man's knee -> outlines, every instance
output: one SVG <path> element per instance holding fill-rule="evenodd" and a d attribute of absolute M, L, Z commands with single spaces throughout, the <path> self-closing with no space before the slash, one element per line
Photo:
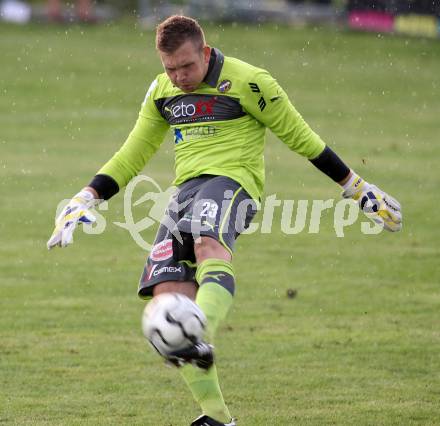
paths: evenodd
<path fill-rule="evenodd" d="M 220 259 L 228 261 L 231 261 L 231 254 L 223 245 L 213 238 L 205 236 L 202 236 L 195 240 L 194 247 L 194 251 L 197 262 L 199 264 L 207 259 Z"/>
<path fill-rule="evenodd" d="M 195 282 L 191 281 L 166 281 L 158 284 L 154 286 L 153 291 L 153 297 L 163 293 L 168 293 L 173 292 L 182 294 L 188 297 L 192 300 L 196 300 L 195 299 L 197 291 L 197 286 Z"/>

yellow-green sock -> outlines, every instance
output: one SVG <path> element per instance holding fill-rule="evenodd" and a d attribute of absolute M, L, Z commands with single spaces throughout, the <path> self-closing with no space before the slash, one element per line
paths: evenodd
<path fill-rule="evenodd" d="M 215 259 L 208 259 L 201 263 L 197 268 L 196 278 L 200 286 L 196 298 L 196 302 L 205 314 L 207 319 L 207 329 L 205 335 L 205 339 L 212 343 L 216 331 L 220 323 L 226 316 L 232 304 L 234 289 L 234 274 L 231 263 L 223 260 Z M 195 400 L 198 402 L 202 409 L 203 413 L 221 422 L 230 422 L 231 416 L 229 411 L 224 401 L 219 384 L 216 367 L 214 365 L 207 371 L 196 368 L 191 365 L 188 365 L 180 369 L 182 375 L 188 386 L 191 390 Z"/>
<path fill-rule="evenodd" d="M 212 342 L 220 322 L 224 320 L 232 304 L 235 287 L 234 280 L 234 273 L 231 262 L 217 259 L 207 259 L 198 266 L 196 274 L 196 278 L 200 286 L 196 298 L 196 302 L 205 314 L 207 318 L 207 329 L 205 335 L 207 341 Z"/>
<path fill-rule="evenodd" d="M 231 415 L 224 401 L 222 393 L 220 388 L 215 364 L 207 371 L 200 369 L 188 364 L 180 368 L 180 371 L 187 385 L 190 389 L 196 402 L 200 405 L 202 412 L 220 422 L 226 423 L 231 421 Z"/>

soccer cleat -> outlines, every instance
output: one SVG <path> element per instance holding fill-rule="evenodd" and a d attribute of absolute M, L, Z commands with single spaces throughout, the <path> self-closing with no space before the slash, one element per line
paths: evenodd
<path fill-rule="evenodd" d="M 210 368 L 214 361 L 214 357 L 213 346 L 204 342 L 199 342 L 193 346 L 180 350 L 172 352 L 167 357 L 169 362 L 177 366 L 181 366 L 185 363 L 191 363 L 202 369 L 206 370 Z"/>
<path fill-rule="evenodd" d="M 202 415 L 196 419 L 192 422 L 190 426 L 236 426 L 235 420 L 231 418 L 231 422 L 226 424 L 217 421 L 210 417 L 206 415 Z"/>

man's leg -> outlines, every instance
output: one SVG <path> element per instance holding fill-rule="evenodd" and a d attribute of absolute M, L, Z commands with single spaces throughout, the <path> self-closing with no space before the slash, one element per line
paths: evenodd
<path fill-rule="evenodd" d="M 196 298 L 196 303 L 201 307 L 207 318 L 207 327 L 206 338 L 211 344 L 219 325 L 225 318 L 232 304 L 235 287 L 234 273 L 231 263 L 231 256 L 237 236 L 246 228 L 256 211 L 256 205 L 247 192 L 236 182 L 229 178 L 222 176 L 217 176 L 203 182 L 194 199 L 191 210 L 191 221 L 183 220 L 178 222 L 178 228 L 181 232 L 191 234 L 195 240 L 194 251 L 197 268 L 195 277 L 199 287 Z M 227 423 L 231 422 L 231 416 L 222 398 L 210 399 L 204 395 L 200 389 L 204 380 L 203 372 L 187 365 L 182 373 L 193 393 L 195 398 L 202 407 L 203 413 L 220 422 Z M 215 371 L 215 364 L 208 372 Z M 217 374 L 215 378 L 217 384 Z"/>
<path fill-rule="evenodd" d="M 195 243 L 195 252 L 197 263 L 196 279 L 199 284 L 199 289 L 197 293 L 196 302 L 204 312 L 208 320 L 207 341 L 212 342 L 220 322 L 224 320 L 232 304 L 235 287 L 234 273 L 231 262 L 231 255 L 224 247 L 221 243 L 210 237 L 206 236 L 201 236 Z"/>
<path fill-rule="evenodd" d="M 207 372 L 188 364 L 179 369 L 185 381 L 192 392 L 195 399 L 201 407 L 203 413 L 220 421 L 229 422 L 231 418 L 230 414 L 225 404 L 219 384 L 215 364 Z M 153 291 L 154 296 L 164 293 L 174 292 L 183 294 L 196 301 L 197 288 L 195 282 L 167 281 L 158 284 L 154 286 Z M 205 312 L 203 306 L 200 308 Z"/>
<path fill-rule="evenodd" d="M 196 276 L 200 286 L 196 296 L 196 302 L 205 314 L 207 318 L 207 328 L 206 339 L 212 343 L 216 331 L 220 323 L 226 316 L 232 303 L 234 284 L 230 253 L 218 242 L 210 237 L 200 237 L 196 242 L 194 248 L 198 266 Z M 184 366 L 180 371 L 184 379 L 191 390 L 195 399 L 202 408 L 203 413 L 219 421 L 226 423 L 231 422 L 231 415 L 224 401 L 220 388 L 215 363 L 207 372 L 189 365 Z"/>
<path fill-rule="evenodd" d="M 195 301 L 197 297 L 197 286 L 195 276 L 195 271 L 193 239 L 189 239 L 189 254 L 193 253 L 189 258 L 184 255 L 180 256 L 176 255 L 171 233 L 167 226 L 161 224 L 157 234 L 153 248 L 148 258 L 140 280 L 138 293 L 141 298 L 147 298 L 156 296 L 162 293 L 181 293 Z M 205 371 L 188 364 L 179 369 L 199 405 L 204 413 L 215 419 L 228 423 L 231 417 L 225 405 L 218 381 L 215 365 Z M 187 197 L 193 197 L 188 192 L 194 190 L 193 186 L 200 182 L 206 181 L 206 179 L 198 179 L 183 185 L 180 189 L 182 196 L 181 202 Z M 176 210 L 171 202 L 167 213 L 171 218 L 173 223 L 178 221 Z M 201 310 L 211 311 L 202 303 Z M 199 253 L 199 260 L 205 257 Z M 226 259 L 231 260 L 228 252 Z M 179 216 L 184 217 L 185 210 Z M 210 323 L 210 315 L 206 315 Z M 178 262 L 183 261 L 188 260 L 188 262 Z"/>
<path fill-rule="evenodd" d="M 163 293 L 168 293 L 173 292 L 182 294 L 188 297 L 192 300 L 195 300 L 197 291 L 197 287 L 195 282 L 191 281 L 168 281 L 157 284 L 153 288 L 153 297 Z"/>
<path fill-rule="evenodd" d="M 193 200 L 185 212 L 181 213 L 177 222 L 177 228 L 182 234 L 193 238 L 183 238 L 183 244 L 178 245 L 174 239 L 172 244 L 173 259 L 167 257 L 169 265 L 177 261 L 178 276 L 167 274 L 162 262 L 157 267 L 155 258 L 162 258 L 168 253 L 170 238 L 168 233 L 156 242 L 162 241 L 156 256 L 154 248 L 141 279 L 139 294 L 143 297 L 161 292 L 180 291 L 182 282 L 193 281 L 200 284 L 195 299 L 207 318 L 207 330 L 205 338 L 212 343 L 219 324 L 226 316 L 232 304 L 234 289 L 234 275 L 231 263 L 231 255 L 237 235 L 245 229 L 255 213 L 254 203 L 240 185 L 231 179 L 221 176 L 209 178 L 199 178 L 191 180 L 179 187 L 179 202 L 189 197 Z M 205 371 L 188 364 L 179 369 L 205 415 L 223 424 L 231 422 L 231 416 L 226 406 L 220 389 L 215 365 Z M 203 416 L 193 424 L 204 424 Z M 190 352 L 189 359 L 198 360 Z M 197 261 L 197 271 L 192 263 Z M 242 206 L 242 201 L 251 201 L 246 204 Z M 197 344 L 193 349 L 198 351 Z M 171 285 L 169 281 L 177 281 Z M 152 288 L 157 289 L 151 293 Z"/>

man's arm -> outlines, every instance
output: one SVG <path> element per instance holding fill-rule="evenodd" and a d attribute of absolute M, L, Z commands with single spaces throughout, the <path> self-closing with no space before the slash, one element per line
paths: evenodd
<path fill-rule="evenodd" d="M 242 102 L 245 109 L 259 121 L 269 128 L 292 150 L 309 159 L 313 165 L 343 187 L 343 198 L 352 198 L 358 202 L 359 206 L 368 217 L 375 222 L 383 225 L 386 230 L 397 231 L 401 229 L 401 210 L 400 205 L 397 201 L 375 186 L 368 183 L 350 169 L 321 139 L 308 125 L 292 105 L 284 91 L 270 74 L 263 70 L 258 70 L 249 77 L 249 89 L 245 93 Z"/>
<path fill-rule="evenodd" d="M 166 133 L 169 128 L 168 124 L 160 114 L 154 102 L 155 94 L 158 84 L 157 79 L 153 81 L 148 90 L 141 108 L 136 124 L 123 145 L 114 155 L 98 172 L 94 179 L 89 183 L 88 187 L 94 189 L 102 199 L 107 199 L 116 194 L 119 190 L 127 185 L 130 180 L 140 172 L 158 149 L 164 139 Z"/>
<path fill-rule="evenodd" d="M 289 100 L 287 95 L 277 82 L 267 71 L 261 69 L 257 69 L 248 76 L 249 82 L 244 85 L 241 102 L 246 111 L 267 127 L 284 143 L 293 151 L 309 159 L 317 158 L 324 150 L 325 144 L 321 139 L 308 125 Z"/>
<path fill-rule="evenodd" d="M 351 171 L 345 164 L 329 146 L 325 146 L 324 150 L 316 157 L 310 160 L 313 165 L 328 176 L 333 180 L 338 183 L 342 186 L 348 181 L 351 175 Z"/>
<path fill-rule="evenodd" d="M 401 207 L 397 200 L 375 186 L 367 182 L 354 172 L 348 168 L 340 158 L 327 145 L 318 157 L 310 160 L 316 167 L 340 185 L 342 186 L 343 190 L 342 196 L 357 201 L 360 208 L 371 220 L 383 226 L 386 230 L 394 232 L 400 230 L 402 226 L 402 222 Z"/>
<path fill-rule="evenodd" d="M 138 119 L 132 131 L 121 148 L 98 172 L 89 184 L 73 197 L 56 220 L 55 229 L 46 245 L 50 249 L 56 246 L 65 247 L 73 242 L 73 233 L 78 223 L 92 223 L 96 220 L 89 210 L 101 200 L 107 200 L 113 196 L 140 172 L 162 143 L 169 126 L 159 113 L 154 103 L 154 94 L 157 84 L 156 79 L 150 87 L 141 108 Z"/>

